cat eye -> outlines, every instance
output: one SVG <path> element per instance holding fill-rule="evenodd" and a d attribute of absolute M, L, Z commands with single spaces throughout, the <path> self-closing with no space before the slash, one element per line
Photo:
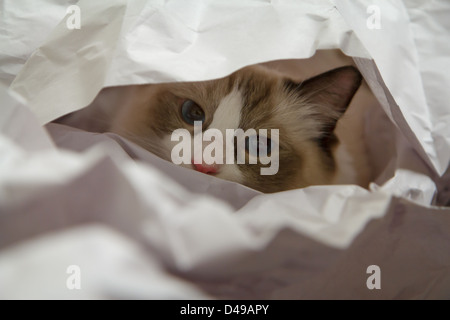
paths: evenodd
<path fill-rule="evenodd" d="M 203 123 L 205 119 L 205 114 L 203 110 L 198 104 L 193 101 L 188 99 L 184 101 L 181 107 L 181 114 L 183 119 L 187 124 L 194 125 L 195 120 L 196 121 L 200 121 Z"/>
<path fill-rule="evenodd" d="M 257 136 L 246 137 L 245 140 L 245 148 L 248 153 L 253 156 L 257 157 L 261 155 L 265 155 L 270 156 L 272 143 L 270 138 L 262 136 L 257 135 Z"/>

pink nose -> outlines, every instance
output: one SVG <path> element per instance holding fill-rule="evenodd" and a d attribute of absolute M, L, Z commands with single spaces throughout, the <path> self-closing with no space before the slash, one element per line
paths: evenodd
<path fill-rule="evenodd" d="M 192 163 L 195 169 L 196 170 L 203 173 L 208 174 L 213 174 L 217 172 L 218 170 L 218 169 L 217 165 L 209 165 L 204 163 L 200 164 L 195 164 L 192 160 Z"/>

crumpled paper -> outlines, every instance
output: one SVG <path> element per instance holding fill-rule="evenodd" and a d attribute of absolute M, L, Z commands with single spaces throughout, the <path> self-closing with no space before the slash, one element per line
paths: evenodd
<path fill-rule="evenodd" d="M 49 0 L 38 3 L 52 13 L 52 19 L 32 18 L 26 26 L 18 22 L 16 32 L 11 28 L 20 17 L 37 8 L 37 4 L 19 5 L 5 1 L 2 26 L 10 31 L 2 34 L 0 79 L 11 88 L 0 88 L 0 162 L 0 298 L 254 298 L 258 299 L 343 298 L 448 298 L 450 294 L 449 258 L 450 208 L 432 206 L 449 203 L 446 171 L 450 156 L 448 93 L 444 89 L 450 80 L 442 71 L 449 62 L 449 47 L 445 45 L 447 21 L 438 13 L 449 9 L 444 0 L 433 4 L 326 1 L 247 2 L 181 1 L 110 1 L 108 5 L 84 1 L 76 2 L 81 14 L 81 29 L 67 29 L 68 5 Z M 219 78 L 245 65 L 273 60 L 308 58 L 318 49 L 339 48 L 354 59 L 381 106 L 378 111 L 392 127 L 393 136 L 381 137 L 386 122 L 368 122 L 367 135 L 375 161 L 383 164 L 369 190 L 356 186 L 318 186 L 266 195 L 240 185 L 172 165 L 114 134 L 95 134 L 48 121 L 88 105 L 104 86 L 172 81 L 190 81 Z M 381 13 L 380 29 L 369 29 L 367 23 L 369 5 L 377 5 Z M 381 289 L 368 288 L 368 266 L 377 265 L 381 273 Z M 396 149 L 384 160 L 378 151 L 382 138 L 391 140 Z M 78 266 L 80 288 L 70 287 L 71 266 Z"/>

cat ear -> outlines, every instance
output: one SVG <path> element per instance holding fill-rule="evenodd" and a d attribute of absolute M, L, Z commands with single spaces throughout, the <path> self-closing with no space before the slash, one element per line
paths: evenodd
<path fill-rule="evenodd" d="M 326 72 L 302 82 L 299 88 L 302 94 L 307 94 L 314 102 L 331 108 L 339 112 L 343 113 L 346 109 L 360 85 L 362 80 L 362 77 L 359 70 L 352 66 L 345 66 Z"/>
<path fill-rule="evenodd" d="M 314 116 L 322 125 L 325 132 L 330 132 L 334 131 L 337 120 L 343 115 L 354 95 L 361 83 L 362 77 L 359 71 L 354 66 L 344 66 L 321 74 L 294 85 L 294 83 L 288 84 L 292 89 L 294 87 L 298 94 L 316 108 Z"/>

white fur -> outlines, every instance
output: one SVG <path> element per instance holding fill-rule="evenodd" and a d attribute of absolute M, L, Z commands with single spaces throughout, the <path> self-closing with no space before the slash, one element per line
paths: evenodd
<path fill-rule="evenodd" d="M 237 129 L 239 125 L 240 119 L 240 115 L 243 103 L 242 98 L 241 92 L 235 89 L 222 99 L 219 105 L 214 114 L 213 120 L 211 123 L 210 128 L 215 128 L 221 130 L 225 136 L 225 129 Z"/>
<path fill-rule="evenodd" d="M 242 95 L 236 88 L 226 96 L 221 101 L 213 116 L 213 120 L 208 128 L 214 128 L 220 130 L 224 139 L 226 138 L 226 129 L 237 129 L 240 121 L 240 114 L 243 102 L 242 101 Z M 215 176 L 243 183 L 243 176 L 236 164 L 226 164 L 226 147 L 233 148 L 229 141 L 227 144 L 224 140 L 223 161 L 224 165 L 221 165 L 220 170 Z M 175 141 L 171 141 L 171 136 L 167 135 L 163 139 L 161 143 L 164 149 L 168 151 L 168 159 L 170 159 L 170 153 L 173 147 L 180 142 Z M 191 154 L 194 155 L 194 137 L 191 135 Z M 181 164 L 181 166 L 192 169 L 194 169 L 193 164 Z M 203 151 L 208 144 L 209 143 L 203 140 Z"/>
<path fill-rule="evenodd" d="M 239 126 L 241 110 L 243 103 L 242 94 L 236 88 L 223 98 L 214 114 L 213 120 L 211 123 L 210 128 L 215 128 L 220 130 L 224 138 L 226 137 L 226 129 L 237 129 Z M 217 177 L 222 177 L 239 182 L 243 182 L 243 176 L 236 164 L 226 164 L 221 167 L 220 171 L 217 175 Z M 226 151 L 224 148 L 223 156 L 226 157 Z M 229 141 L 226 147 L 230 148 Z M 224 163 L 227 161 L 224 157 Z"/>

